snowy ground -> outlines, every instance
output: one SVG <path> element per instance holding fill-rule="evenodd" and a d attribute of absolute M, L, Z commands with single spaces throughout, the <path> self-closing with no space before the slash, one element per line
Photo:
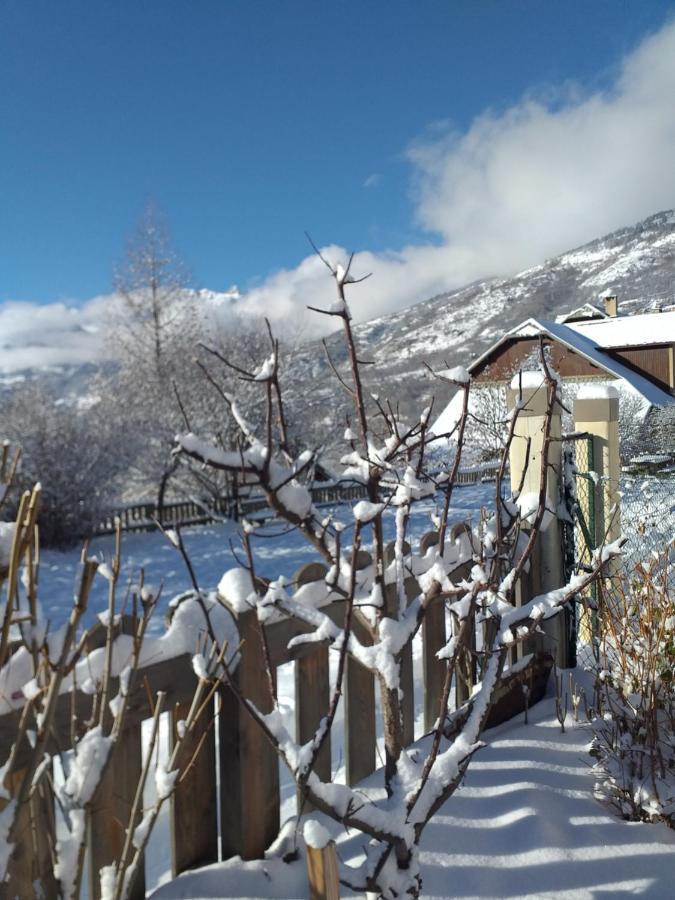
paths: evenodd
<path fill-rule="evenodd" d="M 190 587 L 190 582 L 181 558 L 175 548 L 159 532 L 127 533 L 123 538 L 123 569 L 127 580 L 136 577 L 140 569 L 144 568 L 146 581 L 155 585 L 163 584 L 164 609 L 172 597 Z M 185 529 L 183 536 L 200 585 L 206 590 L 215 588 L 224 572 L 237 564 L 231 546 L 240 551 L 237 525 L 230 521 Z M 66 620 L 71 606 L 78 569 L 79 549 L 67 552 L 43 550 L 41 556 L 40 579 L 40 599 L 45 617 L 55 626 Z M 316 552 L 296 530 L 286 534 L 281 525 L 270 524 L 254 544 L 259 575 L 274 579 L 281 575 L 290 578 L 302 564 L 316 559 Z M 450 517 L 453 522 L 477 517 L 481 506 L 492 505 L 495 487 L 494 483 L 456 487 Z M 410 533 L 415 540 L 433 528 L 430 517 L 436 506 L 433 500 L 416 504 L 411 520 Z M 90 604 L 90 617 L 106 608 L 107 581 L 99 577 L 92 593 Z M 94 538 L 89 547 L 89 554 L 109 561 L 114 543 L 112 536 Z M 350 505 L 321 507 L 322 514 L 331 515 L 349 525 L 354 525 Z M 386 517 L 387 539 L 394 538 L 394 512 Z M 161 614 L 154 622 L 154 630 L 162 630 L 163 624 Z"/>
<path fill-rule="evenodd" d="M 524 725 L 522 717 L 485 733 L 488 746 L 477 754 L 458 793 L 442 808 L 424 834 L 421 857 L 424 898 L 545 898 L 590 900 L 636 896 L 661 900 L 672 897 L 675 866 L 675 832 L 661 825 L 624 823 L 593 798 L 593 780 L 588 753 L 589 731 L 568 718 L 566 734 L 561 734 L 552 697 L 530 711 L 530 725 Z M 304 898 L 308 897 L 305 859 L 288 865 L 271 851 L 265 861 L 243 863 L 236 859 L 181 876 L 152 893 L 153 900 L 177 900 L 181 898 Z M 347 834 L 324 816 L 314 813 L 337 840 L 338 854 L 346 862 L 357 860 L 364 837 L 356 833 Z M 284 852 L 295 831 L 291 822 L 277 848 Z M 379 785 L 382 777 L 376 774 L 363 783 L 364 787 Z"/>

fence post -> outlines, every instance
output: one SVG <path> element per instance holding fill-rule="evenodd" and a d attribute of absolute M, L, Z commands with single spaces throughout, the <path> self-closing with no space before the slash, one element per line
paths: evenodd
<path fill-rule="evenodd" d="M 604 542 L 616 540 L 621 534 L 619 481 L 620 473 L 619 407 L 619 394 L 615 387 L 604 385 L 584 385 L 573 402 L 573 411 L 575 430 L 588 433 L 592 442 L 593 480 L 588 485 L 589 496 L 579 497 L 580 506 L 591 531 L 591 538 L 595 547 L 601 546 Z M 592 638 L 593 626 L 586 613 L 581 613 L 579 624 L 579 633 L 582 640 L 589 642 Z M 619 562 L 610 565 L 608 572 L 610 576 L 616 572 Z M 592 491 L 594 515 L 590 515 L 591 504 L 590 497 Z M 585 561 L 589 562 L 590 550 L 585 555 Z"/>
<path fill-rule="evenodd" d="M 335 842 L 331 840 L 324 848 L 317 848 L 307 845 L 306 850 L 310 900 L 339 900 L 339 877 Z"/>
<path fill-rule="evenodd" d="M 547 408 L 547 391 L 541 373 L 524 373 L 522 390 L 511 389 L 507 391 L 507 406 L 512 411 L 521 397 L 524 404 L 520 410 L 510 451 L 510 470 L 511 488 L 514 493 L 523 482 L 521 498 L 524 502 L 530 496 L 535 509 L 540 488 L 541 464 Z M 561 469 L 561 406 L 556 402 L 553 410 L 550 431 L 553 441 L 549 446 L 548 468 L 546 482 L 546 504 L 552 515 L 545 515 L 537 544 L 531 558 L 530 584 L 534 594 L 560 587 L 565 582 L 560 523 L 557 517 L 559 498 L 559 481 Z M 568 635 L 565 616 L 559 615 L 543 624 L 545 633 L 554 646 L 556 663 L 562 668 L 570 666 Z M 533 384 L 537 375 L 540 380 L 539 387 Z"/>
<path fill-rule="evenodd" d="M 597 547 L 606 540 L 612 541 L 620 536 L 619 493 L 620 461 L 619 426 L 619 392 L 612 386 L 600 385 L 585 386 L 574 401 L 573 408 L 575 430 L 586 432 L 593 437 L 593 455 L 595 470 L 601 480 L 596 486 L 595 542 Z"/>

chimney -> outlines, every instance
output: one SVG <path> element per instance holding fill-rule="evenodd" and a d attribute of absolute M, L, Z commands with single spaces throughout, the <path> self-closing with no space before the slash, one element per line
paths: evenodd
<path fill-rule="evenodd" d="M 617 317 L 618 313 L 618 299 L 616 295 L 611 295 L 604 298 L 604 302 L 605 312 L 607 316 L 612 317 Z"/>

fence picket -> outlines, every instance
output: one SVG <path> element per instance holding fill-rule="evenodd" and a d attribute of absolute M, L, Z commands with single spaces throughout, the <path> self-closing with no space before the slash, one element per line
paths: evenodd
<path fill-rule="evenodd" d="M 142 765 L 141 722 L 137 721 L 128 725 L 122 738 L 116 746 L 94 800 L 91 812 L 91 825 L 89 833 L 89 896 L 97 900 L 101 897 L 99 874 L 100 869 L 118 859 L 124 844 L 126 827 L 128 823 Z M 128 895 L 133 900 L 142 900 L 145 896 L 145 875 L 142 861 Z M 139 822 L 143 811 L 139 809 L 139 814 L 132 824 L 133 829 Z"/>
<path fill-rule="evenodd" d="M 318 648 L 296 660 L 295 667 L 296 699 L 295 705 L 296 725 L 296 736 L 299 743 L 304 744 L 312 738 L 328 709 L 330 698 L 328 647 L 319 646 Z M 315 765 L 314 770 L 323 781 L 331 781 L 331 740 L 329 732 L 325 739 Z M 303 811 L 308 812 L 312 807 L 306 801 Z"/>
<path fill-rule="evenodd" d="M 218 816 L 217 812 L 215 731 L 213 717 L 213 703 L 211 709 L 205 711 L 195 724 L 193 732 L 185 738 L 184 748 L 178 762 L 179 767 L 189 764 L 189 768 L 177 785 L 171 799 L 171 831 L 172 873 L 174 877 L 182 872 L 195 867 L 218 861 Z M 176 704 L 171 711 L 171 736 L 173 745 L 177 735 L 178 723 L 187 716 L 190 707 L 185 704 Z"/>
<path fill-rule="evenodd" d="M 374 679 L 372 673 L 351 657 L 348 657 L 345 674 L 346 681 L 344 694 L 345 706 L 345 733 L 344 740 L 347 783 L 352 786 L 373 772 L 376 767 L 376 751 L 375 704 Z"/>
<path fill-rule="evenodd" d="M 7 897 L 32 897 L 34 893 L 34 885 L 37 880 L 43 885 L 47 896 L 56 896 L 57 888 L 53 873 L 50 845 L 54 843 L 54 811 L 46 806 L 53 802 L 50 792 L 43 790 L 46 786 L 44 777 L 40 786 L 31 799 L 26 801 L 17 812 L 17 826 L 18 845 L 9 865 L 6 885 Z M 12 794 L 17 793 L 24 777 L 24 771 L 18 771 L 12 776 L 10 789 Z"/>

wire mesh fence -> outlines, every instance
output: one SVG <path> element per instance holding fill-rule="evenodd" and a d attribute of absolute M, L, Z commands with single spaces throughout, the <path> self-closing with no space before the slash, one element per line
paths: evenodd
<path fill-rule="evenodd" d="M 621 561 L 614 566 L 608 577 L 591 587 L 586 598 L 581 598 L 577 616 L 577 633 L 582 643 L 589 643 L 598 633 L 598 609 L 620 607 L 627 587 L 639 575 L 638 564 L 650 564 L 675 538 L 675 474 L 638 476 L 623 474 L 618 482 L 598 476 L 599 460 L 595 460 L 593 441 L 579 438 L 565 446 L 565 503 L 570 519 L 565 528 L 565 551 L 568 575 L 589 563 L 594 549 L 621 534 L 627 539 Z M 671 589 L 675 588 L 675 566 L 664 575 L 669 580 Z M 584 601 L 590 608 L 583 612 Z"/>
<path fill-rule="evenodd" d="M 655 553 L 662 552 L 666 546 L 675 536 L 675 473 L 662 476 L 623 476 L 620 482 L 620 515 L 621 531 L 628 539 L 624 553 L 624 566 L 630 570 L 636 563 L 644 561 Z"/>

